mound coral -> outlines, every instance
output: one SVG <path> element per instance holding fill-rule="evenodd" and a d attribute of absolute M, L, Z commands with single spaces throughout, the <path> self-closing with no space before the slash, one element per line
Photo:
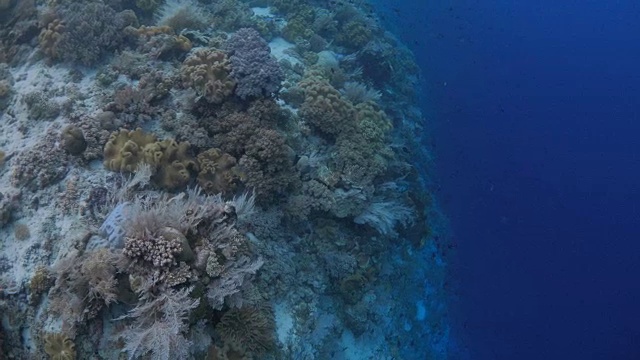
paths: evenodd
<path fill-rule="evenodd" d="M 181 67 L 181 75 L 184 86 L 193 88 L 199 96 L 210 103 L 218 104 L 222 102 L 233 93 L 235 82 L 230 78 L 231 69 L 231 65 L 224 52 L 207 49 L 197 51 L 186 58 Z"/>

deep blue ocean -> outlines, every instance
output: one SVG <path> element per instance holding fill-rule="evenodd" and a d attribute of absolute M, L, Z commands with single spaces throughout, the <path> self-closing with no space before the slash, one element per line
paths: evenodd
<path fill-rule="evenodd" d="M 391 1 L 379 0 L 375 6 L 385 14 L 385 20 L 413 50 L 423 71 L 424 89 L 422 104 L 433 132 L 425 145 L 433 149 L 438 168 L 439 196 L 450 219 L 458 254 L 454 276 L 458 283 L 456 311 L 458 333 L 471 359 L 640 359 L 640 70 L 640 3 L 633 1 Z"/>

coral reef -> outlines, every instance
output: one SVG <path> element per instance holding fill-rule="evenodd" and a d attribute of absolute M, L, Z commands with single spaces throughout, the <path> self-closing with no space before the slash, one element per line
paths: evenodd
<path fill-rule="evenodd" d="M 265 0 L 102 0 L 0 1 L 0 168 L 5 169 L 0 198 L 0 302 L 2 347 L 8 358 L 149 359 L 328 359 L 362 351 L 362 358 L 399 359 L 397 343 L 427 358 L 444 359 L 436 349 L 448 335 L 444 303 L 447 242 L 422 170 L 413 163 L 425 122 L 414 102 L 417 68 L 409 51 L 381 28 L 374 12 L 361 2 Z M 424 322 L 411 321 L 416 302 L 417 297 L 429 309 Z M 395 331 L 410 326 L 421 331 Z"/>

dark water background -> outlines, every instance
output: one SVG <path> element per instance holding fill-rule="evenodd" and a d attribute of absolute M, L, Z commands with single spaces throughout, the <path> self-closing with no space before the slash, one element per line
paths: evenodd
<path fill-rule="evenodd" d="M 452 224 L 459 257 L 455 276 L 459 278 L 458 324 L 472 359 L 640 359 L 640 3 L 635 1 L 505 1 L 400 1 L 378 0 L 376 6 L 415 53 L 425 74 L 424 107 L 433 127 L 433 143 L 442 190 L 439 195 Z"/>

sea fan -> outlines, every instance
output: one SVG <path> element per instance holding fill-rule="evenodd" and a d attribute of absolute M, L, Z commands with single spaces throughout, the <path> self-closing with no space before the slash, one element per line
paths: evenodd
<path fill-rule="evenodd" d="M 369 88 L 365 85 L 361 83 L 355 82 L 346 82 L 342 92 L 352 103 L 357 104 L 367 102 L 378 102 L 381 97 L 381 93 L 374 89 Z"/>
<path fill-rule="evenodd" d="M 412 208 L 396 201 L 374 201 L 358 216 L 354 220 L 355 223 L 360 224 L 366 224 L 376 229 L 380 234 L 394 236 L 398 236 L 394 229 L 398 222 L 405 226 L 410 225 L 414 220 L 415 216 Z"/>
<path fill-rule="evenodd" d="M 196 1 L 192 0 L 167 0 L 164 5 L 159 8 L 156 14 L 156 20 L 158 25 L 163 26 L 168 26 L 174 29 L 178 33 L 185 29 L 203 30 L 209 22 L 209 20 L 204 10 L 200 7 Z"/>

